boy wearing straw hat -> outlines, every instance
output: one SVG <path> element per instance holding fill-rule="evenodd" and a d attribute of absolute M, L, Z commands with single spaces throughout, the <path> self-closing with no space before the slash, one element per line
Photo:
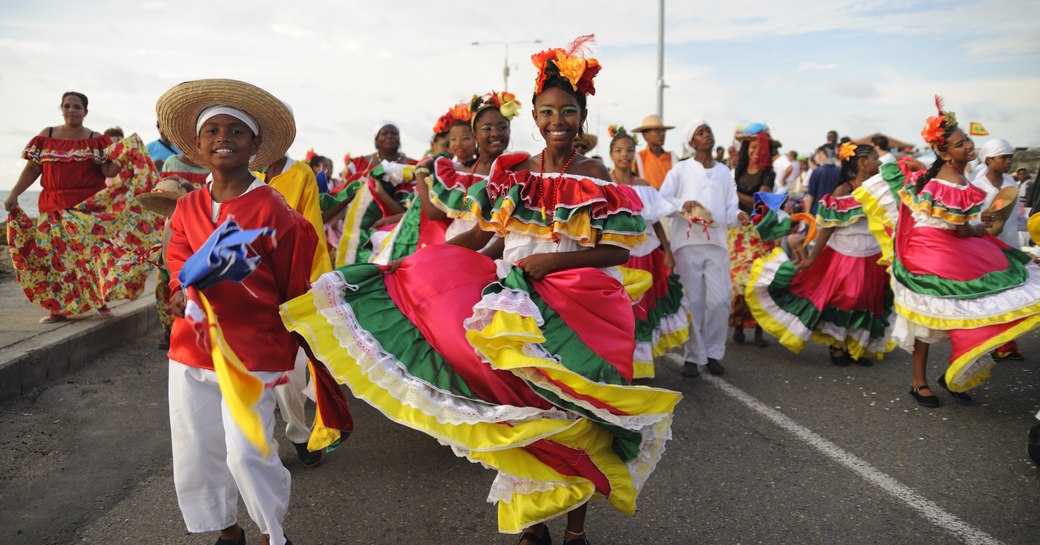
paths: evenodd
<path fill-rule="evenodd" d="M 660 188 L 667 174 L 679 159 L 674 153 L 664 150 L 665 132 L 675 127 L 663 125 L 662 117 L 658 115 L 649 115 L 643 118 L 642 124 L 631 132 L 642 134 L 648 146 L 637 153 L 635 163 L 639 176 L 646 180 L 655 188 Z"/>
<path fill-rule="evenodd" d="M 302 216 L 288 207 L 284 198 L 253 175 L 250 169 L 270 164 L 284 155 L 295 136 L 294 117 L 281 101 L 256 86 L 233 80 L 201 80 L 182 83 L 170 89 L 157 101 L 157 116 L 173 143 L 191 160 L 211 170 L 208 184 L 180 199 L 169 223 L 172 235 L 166 252 L 178 317 L 174 321 L 169 353 L 169 399 L 175 488 L 188 532 L 221 532 L 217 545 L 246 544 L 245 533 L 236 520 L 239 493 L 262 535 L 260 543 L 278 545 L 287 543 L 282 526 L 289 502 L 291 477 L 277 456 L 277 444 L 273 438 L 275 396 L 272 389 L 293 369 L 298 345 L 281 324 L 278 305 L 307 291 L 317 239 L 313 228 Z M 266 385 L 255 406 L 269 453 L 263 454 L 236 424 L 218 383 L 207 338 L 183 318 L 184 298 L 178 278 L 185 261 L 205 244 L 215 229 L 231 217 L 244 229 L 273 228 L 276 235 L 259 239 L 250 246 L 250 257 L 260 258 L 257 267 L 242 283 L 224 282 L 205 289 L 205 296 L 217 317 L 227 344 L 251 375 Z"/>

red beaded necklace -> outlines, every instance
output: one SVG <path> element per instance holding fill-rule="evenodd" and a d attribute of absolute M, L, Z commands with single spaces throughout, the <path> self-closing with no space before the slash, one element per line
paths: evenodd
<path fill-rule="evenodd" d="M 563 180 L 563 174 L 565 174 L 576 155 L 576 147 L 564 165 L 558 177 L 549 179 L 545 179 L 544 174 L 544 160 L 545 150 L 541 151 L 540 158 L 539 182 L 542 186 L 542 202 L 541 213 L 543 221 L 548 221 L 547 208 L 552 211 L 553 220 L 550 224 L 550 228 L 555 222 L 555 213 L 558 184 Z M 553 237 L 555 240 L 555 233 Z"/>

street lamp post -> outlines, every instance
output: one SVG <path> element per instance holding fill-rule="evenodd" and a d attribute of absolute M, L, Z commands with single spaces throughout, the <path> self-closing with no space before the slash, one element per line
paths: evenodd
<path fill-rule="evenodd" d="M 488 41 L 476 41 L 472 42 L 471 46 L 492 45 L 500 45 L 504 46 L 505 53 L 503 69 L 503 91 L 508 91 L 508 81 L 510 73 L 509 58 L 509 46 L 517 44 L 539 44 L 543 42 L 539 39 L 531 41 L 510 41 L 506 42 Z"/>

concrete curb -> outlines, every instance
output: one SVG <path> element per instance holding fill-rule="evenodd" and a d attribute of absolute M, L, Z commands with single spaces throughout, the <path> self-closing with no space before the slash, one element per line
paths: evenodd
<path fill-rule="evenodd" d="M 133 338 L 159 328 L 154 296 L 146 296 L 113 308 L 114 317 L 106 320 L 89 319 L 77 320 L 63 327 L 28 338 L 4 349 L 0 356 L 0 402 L 26 395 L 39 386 L 62 377 L 67 373 L 91 361 L 99 355 Z"/>

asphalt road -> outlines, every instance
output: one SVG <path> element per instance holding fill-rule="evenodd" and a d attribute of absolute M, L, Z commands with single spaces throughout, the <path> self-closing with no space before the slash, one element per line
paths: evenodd
<path fill-rule="evenodd" d="M 653 384 L 683 392 L 666 454 L 640 497 L 638 513 L 630 519 L 600 501 L 591 505 L 587 529 L 592 544 L 868 544 L 1040 543 L 1040 472 L 1025 455 L 1025 435 L 1040 405 L 1040 331 L 1020 342 L 1027 361 L 999 363 L 990 381 L 973 391 L 977 402 L 964 407 L 943 394 L 940 409 L 921 409 L 908 397 L 909 355 L 899 352 L 872 368 L 832 367 L 820 346 L 796 356 L 779 347 L 730 346 L 724 380 L 681 378 L 677 355 L 661 357 Z M 124 347 L 26 398 L 0 406 L 0 544 L 136 543 L 210 544 L 216 536 L 185 534 L 172 485 L 163 355 L 153 337 L 130 340 Z M 392 423 L 362 402 L 353 402 L 357 432 L 318 468 L 303 469 L 279 430 L 280 451 L 293 477 L 293 495 L 285 528 L 295 544 L 386 544 L 409 543 L 514 544 L 516 537 L 497 534 L 494 506 L 484 502 L 494 474 L 455 455 L 428 437 Z M 260 541 L 243 507 L 239 512 L 252 545 Z M 933 350 L 932 375 L 943 367 L 947 351 Z M 550 525 L 557 542 L 562 542 L 562 521 Z"/>

